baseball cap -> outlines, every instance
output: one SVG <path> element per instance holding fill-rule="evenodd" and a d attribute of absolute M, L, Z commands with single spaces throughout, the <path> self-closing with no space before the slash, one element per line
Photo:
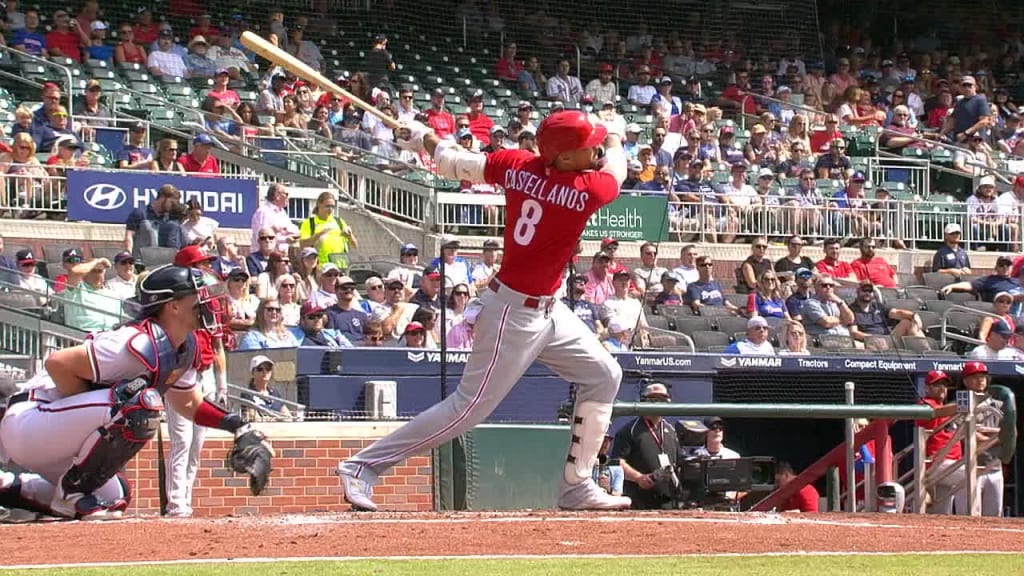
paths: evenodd
<path fill-rule="evenodd" d="M 517 107 L 518 110 L 531 110 L 533 109 L 533 105 L 529 101 L 523 100 L 524 101 L 520 101 Z"/>
<path fill-rule="evenodd" d="M 962 229 L 959 223 L 950 223 L 945 226 L 943 231 L 944 235 L 954 234 L 958 234 L 962 232 Z"/>
<path fill-rule="evenodd" d="M 782 92 L 788 93 L 792 93 L 792 89 L 788 86 L 784 85 L 779 87 L 776 91 L 778 93 L 784 93 Z"/>
<path fill-rule="evenodd" d="M 109 27 L 105 23 L 99 20 L 96 20 L 91 23 L 90 28 L 93 31 L 98 31 L 105 30 Z"/>
<path fill-rule="evenodd" d="M 519 134 L 518 139 L 522 140 L 525 138 L 535 138 L 536 136 L 535 132 L 529 128 L 523 128 Z"/>
<path fill-rule="evenodd" d="M 977 187 L 986 186 L 995 186 L 996 184 L 994 176 L 988 175 L 979 178 Z"/>
<path fill-rule="evenodd" d="M 473 136 L 472 132 L 467 128 L 463 128 L 456 133 L 456 139 L 459 140 L 466 138 L 472 138 Z"/>
<path fill-rule="evenodd" d="M 75 248 L 69 248 L 64 251 L 62 255 L 62 262 L 75 262 L 83 260 L 83 254 L 79 249 Z"/>
<path fill-rule="evenodd" d="M 97 79 L 90 79 L 86 85 L 86 91 L 102 90 L 102 83 Z"/>
<path fill-rule="evenodd" d="M 470 102 L 478 100 L 483 100 L 484 96 L 484 92 L 480 89 L 473 91 L 470 95 L 468 99 Z"/>
<path fill-rule="evenodd" d="M 322 314 L 324 311 L 324 309 L 313 301 L 307 300 L 302 305 L 300 309 L 300 315 L 303 316 L 317 314 Z"/>
<path fill-rule="evenodd" d="M 380 286 L 384 286 L 384 281 L 378 276 L 371 276 L 365 280 L 364 285 L 367 289 Z"/>
<path fill-rule="evenodd" d="M 336 273 L 340 275 L 340 270 L 337 265 L 332 262 L 325 262 L 320 265 L 320 274 L 323 275 L 330 273 Z"/>
<path fill-rule="evenodd" d="M 664 76 L 660 78 L 659 83 L 661 85 L 672 84 L 673 80 L 668 76 Z"/>
<path fill-rule="evenodd" d="M 704 165 L 704 161 L 695 158 L 689 162 L 689 167 L 703 167 Z"/>
<path fill-rule="evenodd" d="M 605 237 L 601 242 L 601 246 L 602 250 L 608 247 L 613 245 L 618 246 L 619 242 L 615 239 L 611 237 Z"/>
<path fill-rule="evenodd" d="M 275 363 L 268 357 L 264 355 L 255 355 L 250 361 L 250 372 L 261 366 L 265 364 L 270 364 L 272 368 Z"/>
<path fill-rule="evenodd" d="M 598 251 L 594 256 L 594 260 L 598 260 L 603 259 L 611 260 L 611 255 L 606 252 L 602 251 Z"/>
<path fill-rule="evenodd" d="M 145 132 L 146 128 L 146 124 L 142 122 L 137 122 L 130 127 L 130 132 Z"/>
<path fill-rule="evenodd" d="M 231 270 L 227 275 L 228 280 L 235 279 L 247 279 L 250 277 L 247 271 L 244 267 L 239 267 Z"/>
<path fill-rule="evenodd" d="M 414 254 L 418 254 L 418 248 L 415 244 L 411 243 L 407 243 L 402 245 L 400 249 L 400 255 Z"/>
<path fill-rule="evenodd" d="M 435 266 L 430 265 L 424 268 L 423 275 L 424 278 L 440 278 L 441 276 L 439 269 Z"/>
<path fill-rule="evenodd" d="M 758 178 L 762 178 L 766 177 L 773 178 L 775 177 L 775 173 L 771 169 L 766 167 L 763 167 L 758 170 L 757 175 Z"/>
<path fill-rule="evenodd" d="M 306 247 L 301 250 L 300 255 L 300 259 L 304 259 L 310 257 L 318 257 L 318 252 L 316 248 L 310 247 Z"/>
<path fill-rule="evenodd" d="M 661 383 L 650 383 L 644 389 L 642 395 L 643 398 L 656 398 L 671 399 L 666 385 Z"/>
<path fill-rule="evenodd" d="M 735 132 L 734 128 L 730 125 L 726 125 L 721 127 L 720 131 L 720 135 L 729 134 L 734 134 Z"/>
<path fill-rule="evenodd" d="M 17 251 L 16 256 L 17 264 L 21 265 L 24 264 L 35 264 L 36 260 L 31 250 L 29 249 L 24 249 Z"/>
<path fill-rule="evenodd" d="M 202 44 L 206 45 L 208 43 L 204 36 L 200 35 L 197 35 L 190 40 L 188 46 L 190 47 L 197 44 Z"/>
<path fill-rule="evenodd" d="M 692 106 L 692 110 L 697 113 L 706 114 L 707 110 L 705 106 L 703 104 L 697 103 Z"/>
<path fill-rule="evenodd" d="M 626 126 L 626 133 L 641 133 L 642 129 L 637 123 L 631 123 Z"/>
<path fill-rule="evenodd" d="M 855 171 L 850 178 L 850 182 L 865 182 L 866 178 L 865 174 L 861 171 Z"/>
<path fill-rule="evenodd" d="M 172 30 L 168 28 L 164 28 L 159 31 L 158 37 L 168 38 L 173 38 L 174 35 Z"/>
<path fill-rule="evenodd" d="M 197 134 L 193 140 L 193 143 L 199 145 L 213 145 L 213 140 L 209 135 L 204 133 L 199 133 L 201 134 Z"/>
<path fill-rule="evenodd" d="M 219 68 L 218 70 L 217 68 L 215 75 L 219 76 L 222 75 L 229 75 L 229 70 L 226 68 Z"/>
<path fill-rule="evenodd" d="M 405 285 L 401 279 L 397 278 L 387 279 L 383 284 L 387 287 L 400 286 L 404 287 Z"/>
<path fill-rule="evenodd" d="M 125 251 L 117 253 L 114 257 L 114 264 L 120 264 L 126 262 L 134 263 L 135 259 L 131 252 Z"/>
<path fill-rule="evenodd" d="M 767 133 L 767 128 L 759 123 L 754 125 L 751 129 L 751 134 L 762 134 Z"/>
<path fill-rule="evenodd" d="M 969 75 L 966 75 L 961 77 L 960 83 L 963 84 L 969 84 L 973 85 L 977 83 L 974 77 Z"/>
<path fill-rule="evenodd" d="M 822 275 L 818 280 L 817 285 L 830 285 L 834 286 L 838 284 L 831 275 Z"/>
<path fill-rule="evenodd" d="M 670 270 L 663 273 L 661 277 L 661 281 L 665 281 L 667 280 L 676 282 L 680 282 L 683 280 L 681 276 L 676 271 Z"/>
<path fill-rule="evenodd" d="M 1009 298 L 1012 302 L 1013 296 L 1010 292 L 1005 291 L 1001 291 L 993 296 L 993 302 L 994 302 L 1002 298 Z"/>
<path fill-rule="evenodd" d="M 767 328 L 768 324 L 764 317 L 758 316 L 750 318 L 747 322 L 747 329 L 756 328 L 761 328 L 759 327 Z"/>
<path fill-rule="evenodd" d="M 794 272 L 795 278 L 808 279 L 813 277 L 813 272 L 809 269 L 805 267 L 798 267 Z"/>
<path fill-rule="evenodd" d="M 441 247 L 442 249 L 449 248 L 458 248 L 460 243 L 457 237 L 449 234 L 445 234 L 439 238 Z"/>
<path fill-rule="evenodd" d="M 890 59 L 884 59 L 886 60 L 882 60 L 881 65 L 883 67 L 889 66 L 890 67 L 894 65 L 893 61 Z"/>
<path fill-rule="evenodd" d="M 83 148 L 76 137 L 72 135 L 62 135 L 55 141 L 54 146 L 59 147 L 74 148 L 81 149 Z"/>
<path fill-rule="evenodd" d="M 723 419 L 717 416 L 711 416 L 705 418 L 703 422 L 705 427 L 710 428 L 716 425 L 720 426 L 724 424 Z"/>
<path fill-rule="evenodd" d="M 736 162 L 731 165 L 730 170 L 734 172 L 737 171 L 747 171 L 748 167 L 745 162 Z"/>
<path fill-rule="evenodd" d="M 1013 331 L 1010 327 L 1008 323 L 1002 320 L 999 320 L 992 324 L 991 332 L 1004 337 L 1009 337 L 1013 335 Z"/>
<path fill-rule="evenodd" d="M 600 72 L 612 72 L 614 71 L 614 67 L 609 63 L 604 63 L 599 67 Z"/>
<path fill-rule="evenodd" d="M 617 279 L 624 278 L 628 279 L 632 276 L 630 274 L 627 270 L 618 270 L 620 271 L 616 271 L 613 275 L 613 279 Z"/>
<path fill-rule="evenodd" d="M 627 169 L 631 171 L 643 171 L 643 165 L 637 160 L 629 160 L 627 164 Z"/>
<path fill-rule="evenodd" d="M 933 385 L 945 381 L 948 383 L 951 383 L 951 379 L 945 371 L 939 370 L 933 370 L 928 372 L 925 378 L 925 385 Z"/>
<path fill-rule="evenodd" d="M 211 261 L 216 258 L 197 245 L 188 245 L 177 252 L 173 259 L 173 263 L 177 266 L 182 266 L 191 267 L 203 261 Z"/>
<path fill-rule="evenodd" d="M 418 331 L 425 332 L 425 327 L 420 322 L 412 321 L 406 325 L 403 334 L 407 334 Z"/>
<path fill-rule="evenodd" d="M 500 243 L 493 239 L 487 239 L 483 244 L 483 250 L 496 250 L 500 249 Z"/>
<path fill-rule="evenodd" d="M 490 133 L 492 135 L 499 133 L 503 133 L 502 134 L 506 133 L 506 129 L 503 126 L 496 124 L 490 128 Z"/>
<path fill-rule="evenodd" d="M 335 288 L 340 287 L 348 285 L 355 286 L 356 282 L 350 276 L 344 275 L 345 276 L 340 276 L 336 279 L 335 284 Z"/>

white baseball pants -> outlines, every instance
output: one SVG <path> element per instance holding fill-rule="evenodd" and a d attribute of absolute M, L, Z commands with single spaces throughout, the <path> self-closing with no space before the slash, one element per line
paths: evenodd
<path fill-rule="evenodd" d="M 977 486 L 975 499 L 974 514 L 991 517 L 1001 517 L 1003 510 L 1003 495 L 1004 479 L 1001 465 L 996 469 L 984 474 L 977 474 Z M 965 491 L 959 491 L 955 497 L 955 501 L 958 514 L 967 515 L 967 500 Z"/>
<path fill-rule="evenodd" d="M 196 477 L 207 428 L 197 425 L 174 409 L 171 403 L 165 403 L 165 409 L 170 447 L 170 451 L 167 460 L 166 474 L 167 496 L 168 502 L 167 515 L 192 515 L 192 490 Z M 216 385 L 213 369 L 206 369 L 200 375 L 199 385 L 204 395 L 208 396 L 215 392 Z"/>
<path fill-rule="evenodd" d="M 949 515 L 953 514 L 954 499 L 963 498 L 963 502 L 966 502 L 966 489 L 964 468 L 959 460 L 944 459 L 943 461 L 935 464 L 929 469 L 929 474 L 941 474 L 955 466 L 959 466 L 955 471 L 951 472 L 934 485 L 932 501 L 927 511 L 928 513 Z M 958 513 L 966 515 L 966 511 L 960 512 L 961 507 L 957 506 Z"/>
<path fill-rule="evenodd" d="M 483 307 L 474 326 L 475 339 L 472 351 L 456 391 L 397 430 L 366 448 L 341 465 L 342 472 L 371 480 L 408 457 L 428 451 L 468 431 L 484 420 L 497 406 L 536 359 L 566 381 L 577 384 L 576 413 L 582 424 L 578 429 L 574 424 L 573 434 L 580 438 L 579 449 L 570 446 L 570 462 L 565 469 L 568 483 L 576 483 L 590 478 L 593 464 L 610 419 L 611 405 L 617 395 L 622 375 L 620 366 L 598 339 L 569 308 L 557 300 L 537 308 L 524 307 L 527 296 L 501 285 L 497 292 L 486 288 L 480 297 Z"/>

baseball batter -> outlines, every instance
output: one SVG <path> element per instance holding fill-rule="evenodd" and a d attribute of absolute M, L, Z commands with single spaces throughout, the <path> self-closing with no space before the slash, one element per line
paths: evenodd
<path fill-rule="evenodd" d="M 629 508 L 629 498 L 607 494 L 592 479 L 593 467 L 611 418 L 612 404 L 620 384 L 622 369 L 577 316 L 554 296 L 560 285 L 562 272 L 573 254 L 589 216 L 616 198 L 627 171 L 620 135 L 609 136 L 604 125 L 592 125 L 583 112 L 566 110 L 546 117 L 536 133 L 540 155 L 524 150 L 503 150 L 486 156 L 463 150 L 454 142 L 442 140 L 423 124 L 413 123 L 401 146 L 431 154 L 444 178 L 499 185 L 505 189 L 508 224 L 504 233 L 505 256 L 501 269 L 481 294 L 482 309 L 475 325 L 475 343 L 456 392 L 403 426 L 338 466 L 346 498 L 354 509 L 376 511 L 372 490 L 380 475 L 404 459 L 429 450 L 469 430 L 486 418 L 536 359 L 567 381 L 579 384 L 570 443 L 557 503 L 560 508 L 577 510 Z M 602 143 L 606 152 L 601 160 L 598 151 Z"/>
<path fill-rule="evenodd" d="M 54 352 L 46 359 L 45 370 L 30 380 L 22 392 L 11 397 L 0 420 L 0 463 L 12 462 L 29 472 L 18 476 L 0 472 L 0 506 L 26 509 L 69 518 L 100 519 L 120 517 L 132 498 L 128 483 L 117 474 L 157 431 L 164 399 L 196 424 L 236 433 L 235 447 L 231 456 L 233 469 L 249 473 L 254 493 L 262 490 L 270 471 L 270 447 L 261 433 L 251 429 L 243 419 L 204 399 L 196 383 L 194 330 L 201 327 L 214 332 L 218 329 L 211 295 L 198 269 L 169 265 L 153 270 L 140 284 L 138 302 L 140 309 L 138 319 L 118 328 L 91 335 L 83 344 Z"/>

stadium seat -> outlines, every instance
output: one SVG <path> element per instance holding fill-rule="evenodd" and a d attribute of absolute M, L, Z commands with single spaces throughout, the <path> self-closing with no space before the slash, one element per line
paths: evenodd
<path fill-rule="evenodd" d="M 935 312 L 941 315 L 943 313 L 951 307 L 957 305 L 957 303 L 947 300 L 932 299 L 923 301 L 924 309 Z"/>
<path fill-rule="evenodd" d="M 929 338 L 922 336 L 903 336 L 901 339 L 901 348 L 916 353 L 922 353 L 933 350 L 938 348 L 938 346 L 933 346 L 932 342 Z"/>
<path fill-rule="evenodd" d="M 685 317 L 675 317 L 672 323 L 675 327 L 675 331 L 682 333 L 691 334 L 701 331 L 711 331 L 713 327 L 709 319 L 701 316 L 689 316 Z M 667 318 L 667 316 L 661 316 Z"/>
<path fill-rule="evenodd" d="M 669 318 L 667 317 L 655 314 L 648 314 L 646 317 L 648 325 L 652 328 L 667 331 L 672 331 L 673 328 Z"/>
<path fill-rule="evenodd" d="M 951 292 L 945 295 L 943 299 L 959 303 L 963 303 L 967 302 L 976 301 L 977 299 L 976 295 L 972 293 L 964 292 Z"/>
<path fill-rule="evenodd" d="M 854 341 L 850 336 L 846 336 L 830 334 L 822 334 L 815 337 L 815 341 L 819 347 L 829 350 L 848 349 L 846 350 L 855 348 Z"/>
<path fill-rule="evenodd" d="M 732 342 L 728 334 L 718 331 L 697 331 L 689 335 L 693 340 L 696 351 L 710 351 L 709 348 L 715 346 L 727 346 Z"/>
<path fill-rule="evenodd" d="M 663 305 L 658 305 L 658 314 L 671 318 L 677 318 L 683 316 L 694 316 L 692 309 L 688 306 L 682 305 Z"/>
<path fill-rule="evenodd" d="M 905 291 L 907 298 L 916 300 L 922 303 L 926 301 L 938 299 L 938 294 L 936 289 L 923 287 L 909 287 L 904 289 Z"/>
<path fill-rule="evenodd" d="M 745 334 L 747 322 L 749 321 L 746 318 L 729 316 L 730 317 L 719 317 L 714 320 L 718 330 L 727 334 L 741 333 Z"/>
<path fill-rule="evenodd" d="M 952 275 L 939 272 L 924 272 L 923 277 L 925 285 L 936 290 L 957 281 Z"/>

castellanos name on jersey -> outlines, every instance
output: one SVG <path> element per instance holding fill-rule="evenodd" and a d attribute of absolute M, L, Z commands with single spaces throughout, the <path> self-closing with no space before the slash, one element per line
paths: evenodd
<path fill-rule="evenodd" d="M 527 171 L 512 169 L 505 171 L 504 188 L 520 191 L 528 196 L 580 212 L 585 211 L 589 196 L 588 192 L 577 190 L 570 186 L 551 183 L 542 177 Z"/>

